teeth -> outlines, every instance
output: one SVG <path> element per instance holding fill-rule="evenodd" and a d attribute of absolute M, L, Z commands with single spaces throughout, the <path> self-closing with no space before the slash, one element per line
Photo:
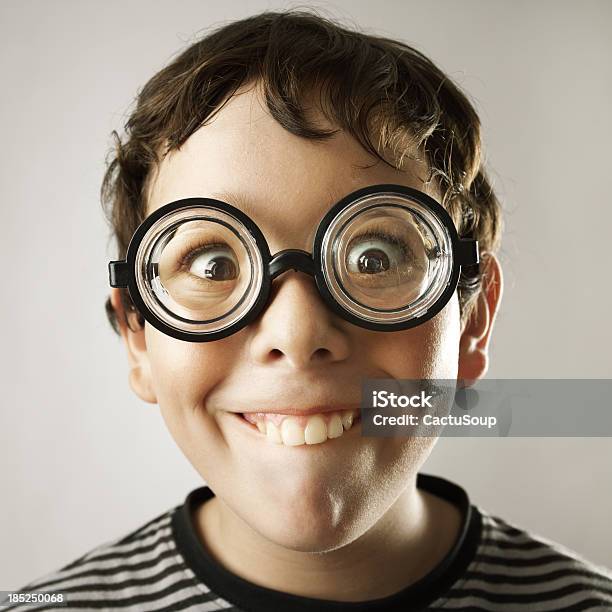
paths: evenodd
<path fill-rule="evenodd" d="M 306 444 L 315 444 L 323 442 L 327 439 L 328 435 L 327 431 L 327 427 L 322 417 L 315 415 L 308 419 L 308 422 L 304 431 L 304 436 Z"/>
<path fill-rule="evenodd" d="M 248 421 L 255 424 L 260 432 L 265 435 L 268 442 L 275 444 L 282 444 L 290 446 L 309 445 L 323 443 L 329 438 L 337 438 L 353 426 L 355 418 L 358 413 L 358 410 L 345 410 L 340 412 L 322 413 L 304 417 L 287 416 L 274 414 L 256 413 L 249 413 L 245 415 Z"/>
<path fill-rule="evenodd" d="M 281 435 L 283 444 L 294 446 L 305 444 L 305 439 L 304 428 L 302 428 L 297 420 L 293 417 L 288 417 L 283 420 L 281 424 Z"/>
<path fill-rule="evenodd" d="M 343 432 L 343 426 L 341 418 L 339 414 L 334 413 L 331 418 L 328 424 L 328 438 L 335 438 L 341 436 Z"/>
<path fill-rule="evenodd" d="M 266 436 L 268 443 L 283 444 L 282 437 L 281 439 L 281 434 L 277 426 L 271 422 L 267 422 L 267 429 Z M 263 425 L 266 427 L 266 424 Z"/>
<path fill-rule="evenodd" d="M 342 412 L 342 423 L 345 430 L 349 430 L 353 423 L 353 412 L 350 410 L 346 410 Z"/>

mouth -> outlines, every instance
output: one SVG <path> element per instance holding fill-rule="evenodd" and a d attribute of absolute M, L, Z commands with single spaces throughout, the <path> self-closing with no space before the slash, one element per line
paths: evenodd
<path fill-rule="evenodd" d="M 269 443 L 278 445 L 291 446 L 316 445 L 329 442 L 345 435 L 352 429 L 358 429 L 357 425 L 360 421 L 360 409 L 355 409 L 318 413 L 310 415 L 292 415 L 273 413 L 233 413 L 234 416 Z"/>

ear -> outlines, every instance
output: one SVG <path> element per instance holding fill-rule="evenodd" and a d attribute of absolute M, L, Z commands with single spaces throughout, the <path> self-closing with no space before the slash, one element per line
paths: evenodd
<path fill-rule="evenodd" d="M 129 369 L 129 382 L 132 389 L 143 401 L 154 404 L 158 402 L 153 388 L 150 365 L 147 351 L 144 326 L 139 329 L 135 323 L 132 327 L 137 331 L 132 331 L 126 324 L 125 311 L 118 288 L 112 288 L 110 297 L 111 303 L 115 312 L 119 329 L 127 349 Z"/>
<path fill-rule="evenodd" d="M 482 287 L 472 311 L 464 326 L 461 337 L 459 351 L 458 377 L 466 387 L 485 375 L 489 364 L 488 348 L 492 330 L 503 292 L 503 280 L 501 267 L 498 258 L 492 253 L 486 252 L 481 255 L 480 265 L 483 271 Z"/>

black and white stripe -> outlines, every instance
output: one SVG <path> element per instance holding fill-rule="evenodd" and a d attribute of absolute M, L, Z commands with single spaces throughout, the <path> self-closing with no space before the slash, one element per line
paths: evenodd
<path fill-rule="evenodd" d="M 185 564 L 174 543 L 171 527 L 171 512 L 167 512 L 119 540 L 101 545 L 57 571 L 53 572 L 22 587 L 20 591 L 50 591 L 66 593 L 69 605 L 62 608 L 45 606 L 14 606 L 1 609 L 29 612 L 45 610 L 91 610 L 118 609 L 129 611 L 201 610 L 202 612 L 232 609 L 232 605 L 213 593 L 204 585 L 199 583 L 193 573 Z"/>
<path fill-rule="evenodd" d="M 446 596 L 431 604 L 431 610 L 483 610 L 501 612 L 510 612 L 518 609 L 536 612 L 594 610 L 612 610 L 612 571 L 591 563 L 564 546 L 520 529 L 498 517 L 489 514 L 479 508 L 482 518 L 483 529 L 481 539 L 474 558 L 461 579 L 455 583 Z"/>
<path fill-rule="evenodd" d="M 520 529 L 478 508 L 482 518 L 482 531 L 475 555 L 468 564 L 464 573 L 443 596 L 430 603 L 427 610 L 456 610 L 512 612 L 518 610 L 533 612 L 596 610 L 612 610 L 612 571 L 589 562 L 563 546 Z M 3 609 L 13 611 L 118 609 L 128 611 L 172 611 L 187 610 L 203 612 L 217 610 L 240 610 L 200 581 L 186 563 L 176 545 L 171 523 L 172 511 L 168 511 L 119 540 L 101 545 L 62 568 L 22 587 L 22 591 L 42 590 L 67 593 L 69 605 L 63 608 L 14 606 Z"/>

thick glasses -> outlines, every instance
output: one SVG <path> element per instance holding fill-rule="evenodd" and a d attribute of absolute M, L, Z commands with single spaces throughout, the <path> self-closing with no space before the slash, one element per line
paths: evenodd
<path fill-rule="evenodd" d="M 320 295 L 330 309 L 349 322 L 366 329 L 389 332 L 412 328 L 434 317 L 448 302 L 456 289 L 462 267 L 479 264 L 478 243 L 472 239 L 459 239 L 454 223 L 445 209 L 427 194 L 401 185 L 379 184 L 360 189 L 346 196 L 329 210 L 318 225 L 311 253 L 298 249 L 286 249 L 271 255 L 266 239 L 253 220 L 236 207 L 216 199 L 198 197 L 183 199 L 162 206 L 144 220 L 131 239 L 125 260 L 109 262 L 110 286 L 127 288 L 134 304 L 149 323 L 162 332 L 177 339 L 194 342 L 214 341 L 234 334 L 257 318 L 268 302 L 273 280 L 287 270 L 300 271 L 313 276 Z"/>

